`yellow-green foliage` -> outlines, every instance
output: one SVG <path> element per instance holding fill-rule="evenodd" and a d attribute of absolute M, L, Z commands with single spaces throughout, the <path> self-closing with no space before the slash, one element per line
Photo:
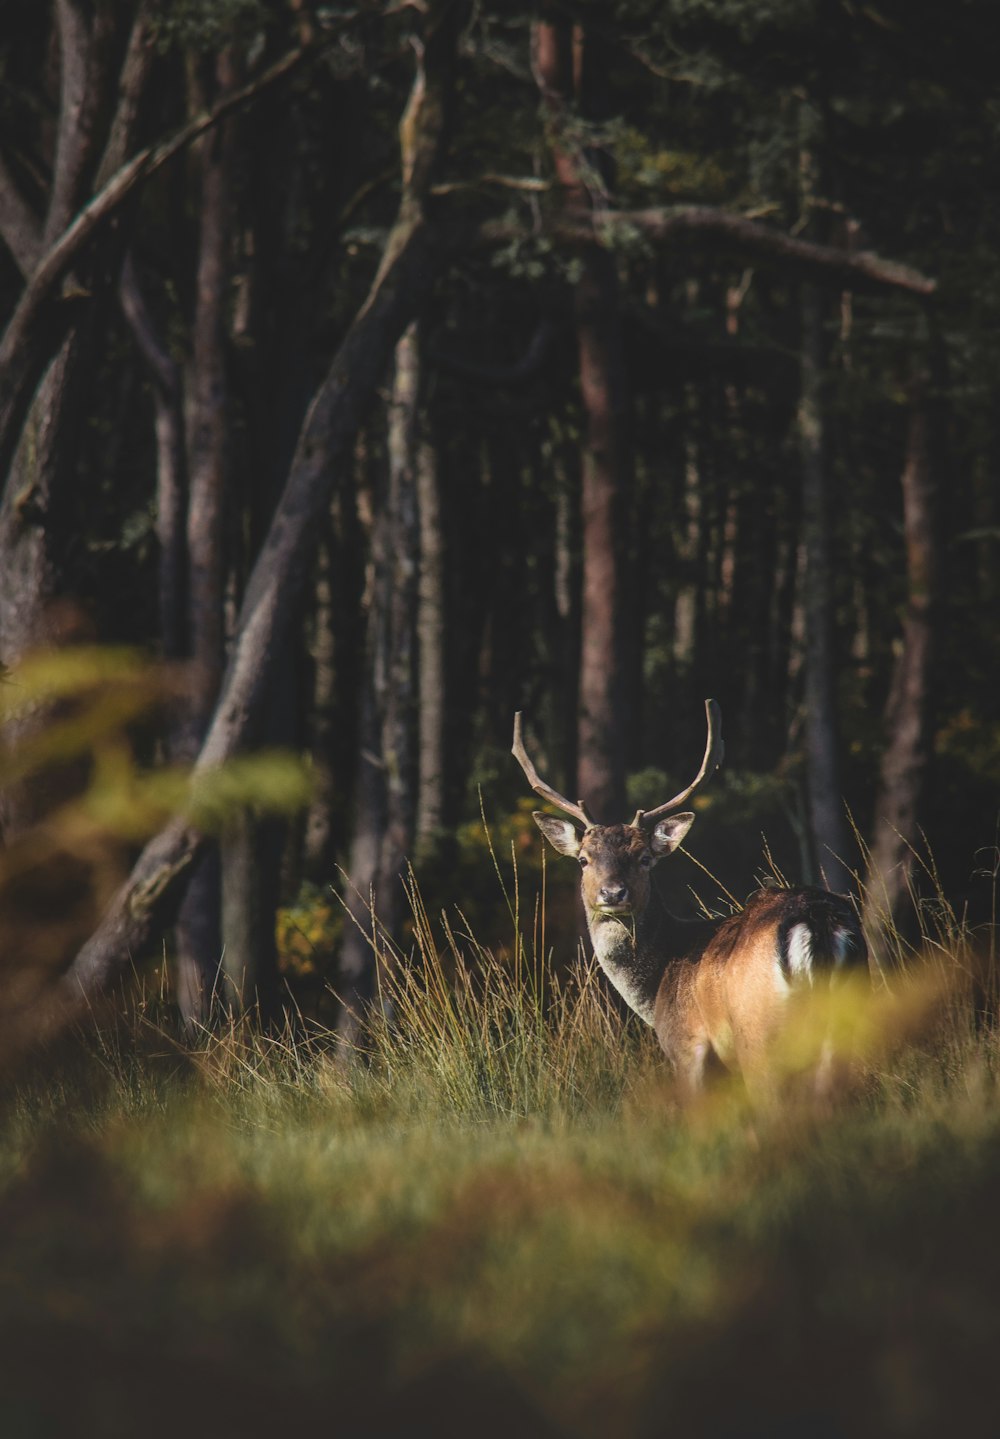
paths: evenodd
<path fill-rule="evenodd" d="M 289 978 L 303 978 L 329 975 L 343 928 L 344 917 L 342 907 L 328 887 L 304 882 L 293 904 L 279 909 L 276 916 L 276 934 L 279 964 L 283 975 Z"/>
<path fill-rule="evenodd" d="M 0 857 L 0 985 L 9 1003 L 23 1001 L 51 971 L 64 967 L 92 930 L 110 896 L 126 874 L 134 848 L 176 816 L 218 833 L 241 811 L 292 811 L 302 806 L 311 790 L 308 767 L 296 756 L 274 751 L 243 755 L 217 766 L 200 768 L 163 762 L 156 736 L 164 711 L 186 685 L 185 671 L 152 662 L 133 651 L 83 646 L 36 654 L 0 679 L 0 788 L 25 798 L 26 823 L 18 826 Z"/>
<path fill-rule="evenodd" d="M 622 126 L 616 129 L 614 151 L 618 167 L 618 179 L 623 191 L 635 186 L 648 204 L 651 192 L 653 200 L 697 198 L 701 203 L 732 197 L 734 178 L 714 159 L 686 150 L 674 148 L 658 149 L 651 146 L 647 136 L 632 127 Z"/>

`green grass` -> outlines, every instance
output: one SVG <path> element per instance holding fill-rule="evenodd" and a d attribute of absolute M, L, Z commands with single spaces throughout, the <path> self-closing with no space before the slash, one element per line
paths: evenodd
<path fill-rule="evenodd" d="M 521 941 L 506 958 L 484 954 L 461 926 L 432 926 L 415 899 L 415 952 L 392 985 L 393 1024 L 376 1024 L 366 1058 L 341 1063 L 329 1034 L 299 1024 L 267 1038 L 246 1021 L 181 1047 L 153 1004 L 61 1044 L 9 1077 L 0 1119 L 0 1436 L 331 1434 L 910 1435 L 992 1431 L 1000 1307 L 1000 1054 L 992 1029 L 976 1025 L 960 934 L 934 939 L 935 984 L 918 1003 L 891 1009 L 896 1032 L 871 1059 L 871 1081 L 858 1101 L 827 1118 L 793 1106 L 752 1114 L 736 1090 L 724 1090 L 695 1115 L 679 1116 L 652 1037 L 612 1008 L 591 969 L 554 979 Z M 519 933 L 524 916 L 515 890 L 510 907 Z"/>

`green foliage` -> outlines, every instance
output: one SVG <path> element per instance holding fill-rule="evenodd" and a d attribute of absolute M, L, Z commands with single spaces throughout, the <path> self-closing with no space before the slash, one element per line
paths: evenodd
<path fill-rule="evenodd" d="M 184 670 L 154 663 L 133 650 L 81 646 L 37 653 L 4 674 L 0 687 L 0 787 L 25 799 L 30 819 L 11 835 L 0 856 L 0 946 L 4 955 L 3 984 L 32 983 L 65 966 L 90 933 L 115 887 L 125 878 L 134 849 L 177 817 L 211 833 L 222 833 L 239 813 L 284 814 L 299 811 L 311 795 L 311 772 L 301 758 L 280 750 L 238 756 L 223 764 L 199 769 L 163 761 L 155 735 L 164 713 L 189 683 Z"/>
<path fill-rule="evenodd" d="M 276 917 L 276 935 L 279 967 L 283 976 L 289 980 L 319 977 L 329 979 L 343 929 L 344 919 L 342 908 L 329 887 L 303 882 L 292 904 L 279 908 Z"/>
<path fill-rule="evenodd" d="M 726 170 L 718 157 L 681 149 L 660 147 L 654 138 L 633 126 L 621 125 L 615 129 L 613 149 L 617 167 L 616 181 L 627 194 L 633 187 L 646 193 L 646 203 L 696 198 L 702 203 L 719 203 L 732 197 L 733 177 Z"/>
<path fill-rule="evenodd" d="M 251 37 L 281 13 L 282 7 L 264 0 L 169 0 L 154 17 L 154 30 L 159 46 L 164 50 L 178 47 L 210 52 L 228 43 Z"/>

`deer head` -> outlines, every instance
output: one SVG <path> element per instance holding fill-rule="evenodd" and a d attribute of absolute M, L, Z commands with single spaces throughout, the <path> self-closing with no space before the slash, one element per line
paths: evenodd
<path fill-rule="evenodd" d="M 638 810 L 629 824 L 598 825 L 582 801 L 570 802 L 540 778 L 524 747 L 519 712 L 515 717 L 513 752 L 534 791 L 572 818 L 559 818 L 540 811 L 532 813 L 537 825 L 557 852 L 577 859 L 582 870 L 581 890 L 590 923 L 613 917 L 640 916 L 646 908 L 650 892 L 650 873 L 654 865 L 683 841 L 696 816 L 690 812 L 672 814 L 722 762 L 721 715 L 716 701 L 706 700 L 708 736 L 702 765 L 693 782 L 669 800 L 648 811 Z"/>

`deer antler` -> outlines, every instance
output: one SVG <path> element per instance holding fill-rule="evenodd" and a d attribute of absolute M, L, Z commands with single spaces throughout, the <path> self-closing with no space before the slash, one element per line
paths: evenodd
<path fill-rule="evenodd" d="M 561 795 L 540 778 L 524 747 L 522 735 L 521 712 L 516 712 L 514 720 L 514 732 L 512 753 L 520 765 L 533 791 L 541 797 L 581 822 L 586 829 L 592 828 L 595 822 L 582 800 L 574 804 Z"/>
<path fill-rule="evenodd" d="M 701 767 L 693 782 L 668 801 L 649 811 L 638 810 L 631 823 L 633 828 L 648 827 L 662 815 L 678 807 L 708 778 L 719 768 L 724 756 L 724 746 L 721 733 L 721 711 L 716 701 L 707 698 L 705 705 L 708 733 L 706 747 Z"/>

